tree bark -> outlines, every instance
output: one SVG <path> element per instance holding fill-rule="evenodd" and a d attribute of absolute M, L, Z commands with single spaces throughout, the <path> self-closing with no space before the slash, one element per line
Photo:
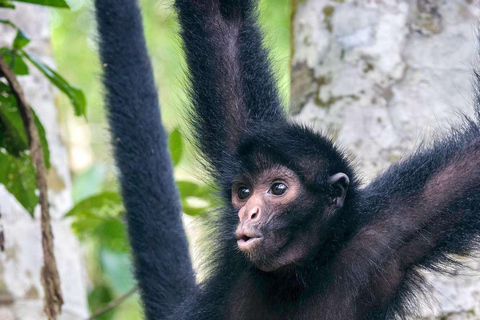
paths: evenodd
<path fill-rule="evenodd" d="M 367 181 L 394 161 L 409 153 L 423 141 L 430 141 L 433 132 L 438 132 L 459 120 L 458 113 L 473 114 L 473 72 L 478 51 L 477 34 L 480 0 L 399 0 L 378 1 L 332 0 L 292 0 L 292 74 L 291 111 L 296 120 L 313 124 L 316 128 L 326 131 L 340 144 L 346 147 L 358 164 L 358 168 Z M 480 319 L 480 262 L 477 258 L 468 262 L 476 271 L 462 269 L 462 275 L 448 276 L 428 274 L 434 295 L 427 295 L 421 316 L 430 319 Z"/>
<path fill-rule="evenodd" d="M 72 206 L 70 179 L 67 154 L 60 137 L 60 130 L 55 102 L 55 92 L 49 82 L 34 68 L 30 67 L 30 76 L 18 78 L 28 102 L 35 110 L 45 128 L 50 150 L 51 166 L 47 174 L 49 202 L 54 238 L 54 248 L 60 275 L 61 287 L 65 301 L 60 319 L 84 319 L 88 317 L 86 294 L 86 280 L 80 248 L 77 240 L 71 231 L 69 222 L 62 219 L 63 214 Z M 42 237 L 39 219 L 40 215 L 40 206 L 36 208 L 34 220 L 4 187 L 0 184 L 0 220 L 5 230 L 5 253 L 0 254 L 0 320 L 19 319 L 46 319 L 43 304 L 44 291 L 41 282 L 41 271 L 43 264 Z M 12 10 L 0 9 L 2 19 L 9 19 L 25 31 L 33 41 L 26 49 L 39 56 L 41 60 L 52 65 L 51 50 L 49 40 L 48 11 L 41 7 L 16 3 L 18 9 Z M 7 26 L 0 25 L 0 47 L 11 43 L 16 32 Z"/>

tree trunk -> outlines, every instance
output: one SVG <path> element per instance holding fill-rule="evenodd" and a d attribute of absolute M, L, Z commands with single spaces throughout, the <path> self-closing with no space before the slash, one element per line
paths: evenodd
<path fill-rule="evenodd" d="M 384 1 L 323 0 L 293 0 L 292 29 L 292 112 L 297 120 L 311 123 L 316 127 L 329 133 L 342 145 L 346 146 L 356 160 L 361 174 L 368 180 L 393 162 L 417 147 L 424 138 L 429 141 L 433 132 L 439 132 L 450 124 L 458 121 L 460 112 L 471 115 L 473 111 L 472 73 L 475 64 L 478 45 L 476 39 L 480 2 L 476 0 L 391 0 Z M 428 274 L 436 300 L 428 299 L 430 306 L 422 309 L 422 316 L 427 318 L 456 319 L 480 319 L 480 261 L 469 261 L 476 271 L 464 271 L 462 276 L 458 275 L 450 277 Z"/>
<path fill-rule="evenodd" d="M 55 100 L 55 92 L 47 80 L 35 68 L 30 67 L 30 76 L 19 78 L 28 102 L 33 107 L 45 128 L 50 150 L 51 167 L 48 172 L 49 200 L 55 244 L 55 253 L 60 274 L 62 292 L 65 301 L 60 319 L 84 319 L 88 316 L 86 296 L 86 278 L 79 243 L 71 231 L 69 222 L 62 219 L 63 214 L 72 207 L 70 178 L 67 153 L 61 140 Z M 5 320 L 32 320 L 45 319 L 43 312 L 43 288 L 41 284 L 40 273 L 43 262 L 41 242 L 41 232 L 39 220 L 40 209 L 38 205 L 35 212 L 36 219 L 32 219 L 26 211 L 0 183 L 0 223 L 4 225 L 5 241 L 5 252 L 0 254 L 0 319 Z M 20 4 L 16 2 L 17 9 L 13 10 L 0 9 L 0 18 L 10 20 L 24 30 L 32 40 L 27 49 L 49 65 L 53 64 L 49 40 L 48 11 L 40 6 Z M 0 24 L 0 47 L 11 44 L 16 32 L 10 27 Z"/>

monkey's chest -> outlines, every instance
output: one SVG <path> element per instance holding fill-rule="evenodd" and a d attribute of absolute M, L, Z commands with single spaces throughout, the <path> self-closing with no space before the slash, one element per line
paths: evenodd
<path fill-rule="evenodd" d="M 290 320 L 298 320 L 327 319 L 325 312 L 323 294 L 312 288 L 317 286 L 311 286 L 312 290 L 305 290 L 301 291 L 294 289 L 289 290 L 285 288 L 271 288 L 267 289 L 255 281 L 255 279 L 247 279 L 243 278 L 235 287 L 229 297 L 226 309 L 223 314 L 223 319 L 227 320 L 243 320 L 248 319 L 257 320 L 277 320 L 281 319 Z"/>

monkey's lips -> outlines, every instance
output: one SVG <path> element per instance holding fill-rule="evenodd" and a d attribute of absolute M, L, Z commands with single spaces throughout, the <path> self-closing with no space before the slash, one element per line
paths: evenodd
<path fill-rule="evenodd" d="M 253 232 L 245 231 L 237 231 L 236 234 L 237 243 L 239 250 L 243 252 L 247 252 L 251 250 L 256 246 L 263 240 L 262 236 Z"/>

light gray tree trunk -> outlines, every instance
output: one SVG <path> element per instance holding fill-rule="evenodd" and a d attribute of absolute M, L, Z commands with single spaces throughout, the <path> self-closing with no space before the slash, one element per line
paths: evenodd
<path fill-rule="evenodd" d="M 56 106 L 54 98 L 56 93 L 46 79 L 32 67 L 30 67 L 31 76 L 19 78 L 27 99 L 45 127 L 50 150 L 51 167 L 48 173 L 49 197 L 55 243 L 55 251 L 61 280 L 64 303 L 60 319 L 85 319 L 88 314 L 86 295 L 86 278 L 79 243 L 71 231 L 69 222 L 62 219 L 62 215 L 72 207 L 70 178 L 67 153 L 61 140 Z M 37 206 L 35 221 L 6 189 L 0 183 L 0 212 L 2 216 L 0 220 L 4 227 L 6 248 L 4 253 L 0 253 L 0 320 L 34 320 L 45 319 L 43 312 L 43 288 L 40 281 L 40 271 L 43 264 L 40 223 L 38 218 L 40 211 Z M 48 11 L 41 7 L 33 5 L 24 5 L 16 2 L 17 6 L 15 10 L 0 9 L 0 18 L 10 20 L 24 30 L 32 40 L 27 49 L 49 65 L 53 64 L 49 39 Z M 10 44 L 15 35 L 15 30 L 0 24 L 0 47 Z"/>
<path fill-rule="evenodd" d="M 367 181 L 394 161 L 407 154 L 425 139 L 429 140 L 433 132 L 438 132 L 457 120 L 460 112 L 471 115 L 473 110 L 472 72 L 476 62 L 477 43 L 476 38 L 480 4 L 478 0 L 301 0 L 293 2 L 292 34 L 293 38 L 292 75 L 292 111 L 296 120 L 313 124 L 316 128 L 326 131 L 349 150 L 356 160 L 361 173 Z M 427 318 L 456 319 L 480 319 L 480 272 L 471 270 L 452 277 L 429 275 L 435 295 L 429 295 L 431 308 L 423 308 L 422 315 Z M 476 270 L 480 270 L 479 260 L 469 262 Z"/>

